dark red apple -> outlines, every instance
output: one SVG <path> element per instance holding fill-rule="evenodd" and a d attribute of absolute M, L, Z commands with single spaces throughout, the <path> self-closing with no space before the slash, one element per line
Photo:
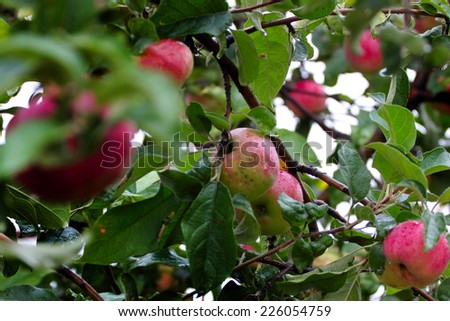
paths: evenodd
<path fill-rule="evenodd" d="M 92 126 L 92 120 L 100 122 L 108 112 L 108 107 L 99 107 L 95 102 L 95 97 L 90 93 L 85 92 L 71 102 L 69 106 L 61 106 L 62 102 L 58 97 L 45 93 L 41 100 L 32 102 L 29 108 L 21 110 L 11 121 L 7 129 L 7 135 L 19 128 L 22 124 L 40 119 L 44 119 L 61 117 L 60 112 L 68 112 L 70 118 L 63 120 L 75 124 L 67 137 L 62 137 L 56 154 L 60 161 L 53 161 L 50 165 L 37 161 L 15 175 L 15 179 L 28 191 L 46 200 L 55 202 L 76 201 L 86 200 L 95 197 L 122 177 L 130 164 L 130 159 L 133 153 L 131 142 L 136 128 L 133 123 L 126 121 L 115 122 L 105 128 L 98 142 L 94 142 L 99 136 L 86 137 L 86 133 L 93 133 L 85 130 L 84 126 Z M 88 142 L 96 147 L 86 150 L 83 141 L 90 138 L 94 141 Z M 51 156 L 55 158 L 54 151 Z M 24 140 L 22 144 L 28 144 Z"/>
<path fill-rule="evenodd" d="M 163 39 L 146 47 L 144 51 L 139 58 L 140 65 L 150 70 L 158 70 L 168 75 L 181 87 L 183 84 L 192 73 L 194 62 L 192 53 L 186 45 L 177 41 L 169 39 Z"/>
<path fill-rule="evenodd" d="M 311 79 L 304 79 L 306 80 L 301 80 L 295 83 L 294 87 L 290 94 L 293 99 L 299 104 L 306 109 L 313 113 L 318 114 L 326 109 L 326 94 L 324 91 L 322 86 Z M 289 100 L 287 106 L 298 115 L 296 116 L 303 117 L 302 113 Z"/>

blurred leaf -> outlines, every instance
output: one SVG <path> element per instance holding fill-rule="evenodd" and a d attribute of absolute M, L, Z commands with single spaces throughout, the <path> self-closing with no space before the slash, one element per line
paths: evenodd
<path fill-rule="evenodd" d="M 232 23 L 232 18 L 231 14 L 228 10 L 228 3 L 224 0 L 187 0 L 183 1 L 173 0 L 163 0 L 154 14 L 150 18 L 156 26 L 159 34 L 161 38 L 169 38 L 206 33 L 217 36 L 223 33 Z"/>
<path fill-rule="evenodd" d="M 46 231 L 43 233 L 39 234 L 38 243 L 53 244 L 60 244 L 62 245 L 70 243 L 75 244 L 78 242 L 81 235 L 75 228 L 69 226 L 63 229 L 51 230 Z"/>
<path fill-rule="evenodd" d="M 70 211 L 68 206 L 53 204 L 51 205 L 42 203 L 16 188 L 7 184 L 2 192 L 5 204 L 10 209 L 10 213 L 14 218 L 28 222 L 36 226 L 40 226 L 44 228 L 57 229 L 67 227 L 70 217 Z"/>
<path fill-rule="evenodd" d="M 403 107 L 394 105 L 382 105 L 376 112 L 372 112 L 370 116 L 373 121 L 377 123 L 386 138 L 388 143 L 401 149 L 405 153 L 411 150 L 416 141 L 416 132 L 414 116 L 412 114 L 409 110 Z"/>
<path fill-rule="evenodd" d="M 255 81 L 250 84 L 255 94 L 264 105 L 268 107 L 272 107 L 272 101 L 278 93 L 285 80 L 288 70 L 290 62 L 292 47 L 289 36 L 289 32 L 286 26 L 277 26 L 265 29 L 265 34 L 259 32 L 255 32 L 250 35 L 254 41 L 259 58 L 259 74 Z M 273 20 L 284 17 L 281 13 L 272 13 L 263 16 L 263 22 L 267 22 Z M 250 26 L 248 23 L 246 27 Z"/>
<path fill-rule="evenodd" d="M 18 285 L 11 287 L 0 293 L 0 300 L 3 301 L 59 301 L 58 297 L 51 291 L 52 290 L 39 288 L 29 285 Z"/>
<path fill-rule="evenodd" d="M 434 248 L 438 242 L 442 234 L 446 233 L 447 229 L 446 230 L 445 218 L 443 214 L 439 212 L 433 213 L 427 210 L 422 215 L 424 222 L 424 236 L 425 242 L 424 251 L 426 252 Z"/>
<path fill-rule="evenodd" d="M 128 8 L 136 14 L 138 15 L 142 13 L 145 10 L 146 0 L 125 0 L 125 2 Z"/>
<path fill-rule="evenodd" d="M 347 60 L 345 56 L 343 48 L 338 48 L 331 54 L 331 58 L 327 61 L 326 68 L 324 72 L 325 82 L 324 80 L 324 85 L 329 86 L 333 86 L 337 83 L 339 76 L 347 71 L 349 67 L 348 66 Z"/>
<path fill-rule="evenodd" d="M 306 0 L 301 2 L 302 4 L 299 9 L 293 10 L 292 11 L 296 16 L 302 19 L 307 19 L 312 20 L 322 18 L 328 16 L 332 12 L 333 12 L 336 6 L 337 2 L 336 0 Z"/>
<path fill-rule="evenodd" d="M 257 51 L 253 41 L 251 37 L 245 32 L 241 30 L 231 30 L 237 46 L 237 57 L 239 73 L 239 82 L 243 85 L 247 85 L 252 82 L 258 77 L 259 69 L 259 59 Z"/>
<path fill-rule="evenodd" d="M 193 201 L 201 190 L 202 188 L 202 183 L 196 178 L 180 171 L 174 170 L 166 170 L 158 173 L 161 179 L 161 183 L 173 192 L 175 196 L 179 199 L 183 201 Z"/>
<path fill-rule="evenodd" d="M 125 270 L 128 271 L 141 267 L 147 267 L 156 264 L 160 264 L 169 266 L 182 267 L 188 267 L 189 263 L 187 259 L 178 255 L 173 249 L 165 249 L 158 251 L 147 254 L 141 257 L 131 257 L 125 265 Z"/>
<path fill-rule="evenodd" d="M 423 171 L 425 175 L 429 175 L 435 173 L 447 170 L 450 170 L 450 153 L 445 150 L 445 149 L 441 147 L 436 148 L 427 152 L 422 155 L 422 159 L 419 164 L 420 167 Z"/>
<path fill-rule="evenodd" d="M 226 187 L 220 182 L 212 182 L 205 186 L 193 203 L 183 219 L 181 227 L 186 245 L 189 260 L 192 279 L 195 288 L 202 293 L 206 293 L 223 282 L 230 274 L 235 264 L 236 250 L 236 243 L 233 231 L 234 210 L 230 193 Z"/>
<path fill-rule="evenodd" d="M 404 69 L 399 69 L 392 75 L 391 80 L 389 92 L 387 98 L 387 104 L 393 105 L 406 106 L 409 96 L 410 84 L 408 76 Z"/>
<path fill-rule="evenodd" d="M 302 61 L 307 59 L 310 53 L 310 46 L 306 39 L 302 39 L 296 38 L 294 40 L 294 52 L 292 57 L 292 61 Z"/>
<path fill-rule="evenodd" d="M 142 53 L 145 48 L 149 45 L 159 40 L 159 37 L 157 33 L 155 25 L 151 21 L 147 19 L 141 18 L 133 18 L 128 21 L 128 27 L 132 35 L 134 46 L 134 52 L 138 54 Z"/>
<path fill-rule="evenodd" d="M 362 160 L 360 155 L 353 147 L 346 143 L 338 151 L 340 171 L 344 179 L 344 183 L 348 186 L 350 193 L 353 199 L 357 202 L 365 198 L 369 191 L 370 187 L 371 176 L 365 164 Z"/>
<path fill-rule="evenodd" d="M 186 114 L 188 118 L 190 123 L 194 129 L 196 131 L 201 134 L 207 135 L 211 129 L 212 125 L 211 121 L 208 119 L 202 107 L 199 103 L 193 102 L 188 105 L 188 106 L 186 110 Z"/>
<path fill-rule="evenodd" d="M 276 119 L 274 113 L 269 110 L 268 108 L 264 107 L 257 107 L 252 109 L 246 114 L 246 115 L 248 119 L 249 119 L 265 134 L 269 133 L 276 125 Z"/>
<path fill-rule="evenodd" d="M 294 160 L 295 160 L 301 164 L 311 165 L 316 166 L 320 165 L 320 162 L 312 147 L 308 143 L 305 137 L 296 132 L 291 131 L 286 129 L 277 129 L 276 132 L 280 137 L 287 150 Z"/>
<path fill-rule="evenodd" d="M 441 282 L 441 283 L 437 289 L 436 294 L 436 299 L 440 301 L 450 301 L 450 278 L 448 278 Z"/>
<path fill-rule="evenodd" d="M 0 158 L 0 177 L 5 177 L 16 174 L 30 165 L 36 163 L 43 158 L 47 148 L 53 144 L 61 141 L 61 137 L 65 137 L 67 127 L 59 125 L 51 119 L 39 120 L 23 122 L 8 133 L 7 143 L 2 148 L 5 156 Z M 40 133 L 38 136 L 36 133 Z"/>
<path fill-rule="evenodd" d="M 50 269 L 35 269 L 30 271 L 29 267 L 24 267 L 22 264 L 17 272 L 13 276 L 7 277 L 0 275 L 0 291 L 3 291 L 15 285 L 21 285 L 25 284 L 32 285 L 38 285 L 42 280 L 45 277 L 49 274 L 54 273 L 54 271 Z"/>
<path fill-rule="evenodd" d="M 445 204 L 450 202 L 450 187 L 447 187 L 442 193 L 439 197 L 438 203 Z"/>
<path fill-rule="evenodd" d="M 92 229 L 92 237 L 85 247 L 84 254 L 79 261 L 86 263 L 105 265 L 111 263 L 124 261 L 127 257 L 135 255 L 142 255 L 157 249 L 161 231 L 167 223 L 166 220 L 177 211 L 181 204 L 179 200 L 165 187 L 161 187 L 157 195 L 144 201 L 120 206 L 112 208 L 98 219 Z"/>
<path fill-rule="evenodd" d="M 372 246 L 372 247 L 369 254 L 369 265 L 371 269 L 375 274 L 380 275 L 384 272 L 386 260 L 383 250 L 383 245 L 381 244 L 376 244 Z"/>
<path fill-rule="evenodd" d="M 376 150 L 373 165 L 382 175 L 386 183 L 398 183 L 404 180 L 415 180 L 422 184 L 424 187 L 428 187 L 427 179 L 420 168 L 415 164 L 410 161 L 407 157 L 395 148 L 382 143 L 376 142 L 378 143 L 372 143 L 367 146 Z"/>
<path fill-rule="evenodd" d="M 370 118 L 370 113 L 361 109 L 358 116 L 358 126 L 352 126 L 352 130 L 351 134 L 352 140 L 356 147 L 360 147 L 364 145 L 370 141 L 374 135 L 376 131 L 376 126 L 374 122 Z"/>

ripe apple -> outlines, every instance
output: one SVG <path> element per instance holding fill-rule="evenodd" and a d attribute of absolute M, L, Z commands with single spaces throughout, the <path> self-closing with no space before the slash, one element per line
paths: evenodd
<path fill-rule="evenodd" d="M 143 53 L 140 55 L 139 60 L 140 65 L 150 70 L 157 70 L 167 74 L 181 87 L 183 84 L 192 73 L 194 62 L 193 55 L 190 49 L 184 44 L 178 41 L 167 39 L 163 39 L 146 47 Z"/>
<path fill-rule="evenodd" d="M 290 94 L 293 99 L 299 104 L 305 108 L 313 113 L 320 113 L 326 109 L 326 94 L 324 91 L 322 86 L 311 79 L 304 79 L 306 80 L 301 80 L 295 83 L 294 90 Z M 287 106 L 298 115 L 296 116 L 303 117 L 302 113 L 289 100 Z"/>
<path fill-rule="evenodd" d="M 375 73 L 383 68 L 383 59 L 381 50 L 380 39 L 372 37 L 370 30 L 365 30 L 362 34 L 359 40 L 359 46 L 360 52 L 354 52 L 351 47 L 351 42 L 349 36 L 346 40 L 344 44 L 344 52 L 346 59 L 349 64 L 351 68 L 362 73 Z"/>
<path fill-rule="evenodd" d="M 278 200 L 279 196 L 283 193 L 300 202 L 303 202 L 303 195 L 301 187 L 299 183 L 294 176 L 283 170 L 279 170 L 279 174 L 277 180 L 270 189 L 257 199 L 252 202 L 252 207 L 256 218 L 260 226 L 262 235 L 275 235 L 283 233 L 290 229 L 290 224 L 283 218 L 281 206 L 279 205 Z"/>
<path fill-rule="evenodd" d="M 61 121 L 61 117 L 65 112 L 65 108 L 69 107 L 68 119 L 63 120 L 73 125 L 66 137 L 62 137 L 57 146 L 49 146 L 49 151 L 52 156 L 52 162 L 50 163 L 44 159 L 31 164 L 26 168 L 16 173 L 14 178 L 28 190 L 45 200 L 58 202 L 86 200 L 96 196 L 123 176 L 130 162 L 133 151 L 131 144 L 135 129 L 135 125 L 127 121 L 121 121 L 105 126 L 104 130 L 99 136 L 92 134 L 99 129 L 96 124 L 105 120 L 104 116 L 108 113 L 107 107 L 98 107 L 92 93 L 85 92 L 70 102 L 70 106 L 63 106 L 63 100 L 49 94 L 44 94 L 41 100 L 33 101 L 28 108 L 21 110 L 10 122 L 7 129 L 8 135 L 25 123 L 41 119 L 53 118 Z M 24 140 L 22 144 L 28 144 Z"/>
<path fill-rule="evenodd" d="M 424 252 L 424 224 L 420 221 L 407 221 L 399 224 L 391 230 L 385 239 L 383 245 L 383 250 L 386 260 L 384 273 L 379 277 L 384 283 L 392 287 L 403 289 L 413 287 L 422 288 L 434 282 L 443 272 L 447 267 L 450 257 L 450 252 L 448 242 L 442 234 L 436 246 L 429 251 Z"/>
<path fill-rule="evenodd" d="M 230 131 L 231 142 L 232 146 L 231 151 L 224 155 L 220 180 L 228 187 L 232 195 L 242 192 L 250 201 L 257 198 L 268 190 L 275 182 L 278 176 L 280 163 L 276 149 L 272 142 L 257 130 L 248 128 L 238 128 Z"/>
<path fill-rule="evenodd" d="M 436 21 L 435 17 L 429 16 L 416 16 L 414 17 L 415 21 L 414 30 L 415 30 L 419 33 L 423 33 L 426 31 L 431 29 L 440 24 Z"/>

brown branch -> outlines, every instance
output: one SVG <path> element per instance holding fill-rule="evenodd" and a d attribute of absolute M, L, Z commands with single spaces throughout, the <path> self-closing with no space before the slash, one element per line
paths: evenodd
<path fill-rule="evenodd" d="M 281 87 L 280 94 L 284 100 L 292 103 L 295 108 L 292 111 L 298 115 L 302 114 L 303 115 L 317 123 L 324 131 L 330 134 L 334 138 L 344 140 L 351 141 L 351 137 L 348 135 L 340 132 L 326 125 L 322 119 L 312 112 L 300 104 L 294 99 L 292 97 L 289 90 L 285 87 Z"/>
<path fill-rule="evenodd" d="M 414 293 L 415 293 L 423 297 L 425 300 L 430 301 L 438 301 L 420 288 L 413 287 L 412 289 Z"/>
<path fill-rule="evenodd" d="M 314 203 L 318 205 L 327 205 L 328 207 L 327 214 L 345 224 L 349 223 L 348 222 L 338 211 L 331 207 L 325 202 L 321 200 L 315 200 Z"/>
<path fill-rule="evenodd" d="M 222 55 L 220 58 L 217 56 L 220 50 L 219 46 L 209 35 L 205 34 L 201 34 L 194 37 L 208 50 L 213 53 L 215 58 L 223 70 L 226 70 L 236 86 L 238 90 L 246 101 L 250 108 L 254 108 L 261 105 L 257 98 L 252 91 L 250 87 L 242 85 L 239 81 L 239 73 L 238 69 L 230 59 L 226 55 Z"/>
<path fill-rule="evenodd" d="M 15 242 L 14 241 L 3 233 L 0 233 L 0 241 L 6 242 L 9 243 Z"/>
<path fill-rule="evenodd" d="M 254 296 L 259 297 L 265 293 L 279 280 L 290 271 L 297 268 L 295 266 L 293 263 L 288 263 L 286 267 L 282 270 L 280 271 L 278 275 L 275 276 L 272 280 L 268 282 L 259 290 L 254 294 Z"/>
<path fill-rule="evenodd" d="M 68 267 L 64 265 L 56 269 L 56 271 L 73 282 L 89 295 L 94 301 L 103 301 L 103 299 L 100 295 L 90 284 Z"/>
<path fill-rule="evenodd" d="M 254 10 L 262 7 L 267 6 L 281 2 L 281 0 L 269 0 L 269 1 L 259 4 L 252 6 L 240 8 L 238 8 L 230 10 L 231 13 L 234 14 L 239 13 L 250 12 Z"/>

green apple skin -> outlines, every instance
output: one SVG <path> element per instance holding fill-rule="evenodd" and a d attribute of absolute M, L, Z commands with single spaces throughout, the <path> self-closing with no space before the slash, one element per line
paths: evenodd
<path fill-rule="evenodd" d="M 278 202 L 279 196 L 283 193 L 300 202 L 303 202 L 303 193 L 300 184 L 294 176 L 283 170 L 279 170 L 278 178 L 274 185 L 269 190 L 256 200 L 252 202 L 252 207 L 256 218 L 260 226 L 262 235 L 276 235 L 284 233 L 289 230 L 290 225 L 283 217 L 281 208 Z"/>
<path fill-rule="evenodd" d="M 231 194 L 243 193 L 250 201 L 254 200 L 270 189 L 277 179 L 279 171 L 280 163 L 274 144 L 260 132 L 256 130 L 248 128 L 238 128 L 230 131 L 232 151 L 224 155 L 220 180 L 229 188 Z"/>
<path fill-rule="evenodd" d="M 383 245 L 383 251 L 386 258 L 385 270 L 383 274 L 379 277 L 382 282 L 389 286 L 400 289 L 404 289 L 412 287 L 422 288 L 436 281 L 447 267 L 450 257 L 450 252 L 448 242 L 442 234 L 436 246 L 429 251 L 424 252 L 424 226 L 422 221 L 407 221 L 399 224 L 391 230 L 385 239 Z"/>

